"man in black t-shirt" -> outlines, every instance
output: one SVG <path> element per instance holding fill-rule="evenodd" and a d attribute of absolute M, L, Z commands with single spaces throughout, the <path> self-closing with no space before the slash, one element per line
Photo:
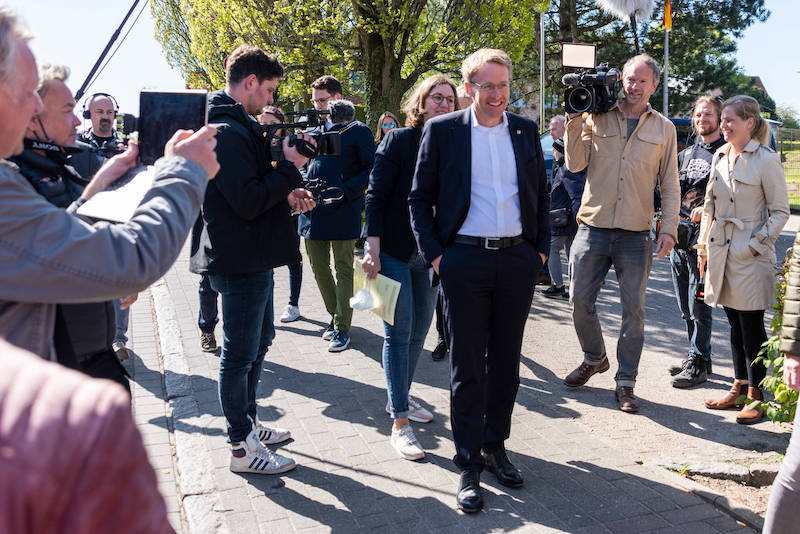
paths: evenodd
<path fill-rule="evenodd" d="M 121 153 L 125 148 L 123 139 L 115 129 L 116 107 L 110 96 L 102 93 L 98 93 L 91 96 L 86 103 L 86 108 L 89 112 L 92 127 L 78 135 L 78 141 L 89 144 L 98 154 L 105 158 L 109 158 L 117 153 Z"/>
<path fill-rule="evenodd" d="M 674 288 L 682 316 L 686 323 L 690 347 L 687 357 L 678 365 L 671 365 L 672 385 L 677 388 L 687 388 L 707 381 L 707 376 L 711 371 L 711 341 L 712 309 L 698 297 L 698 286 L 702 281 L 703 274 L 698 271 L 695 247 L 705 192 L 710 172 L 713 155 L 725 142 L 720 133 L 720 102 L 710 96 L 702 96 L 696 102 L 693 110 L 692 123 L 698 136 L 694 145 L 688 147 L 678 155 L 679 175 L 681 190 L 681 218 L 678 231 L 678 240 L 670 255 Z"/>

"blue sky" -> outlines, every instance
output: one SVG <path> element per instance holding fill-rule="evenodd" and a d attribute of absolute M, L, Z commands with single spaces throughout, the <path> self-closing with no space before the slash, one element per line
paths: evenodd
<path fill-rule="evenodd" d="M 32 47 L 39 61 L 66 64 L 73 68 L 69 86 L 76 92 L 108 40 L 132 4 L 132 0 L 1 0 L 14 8 L 26 21 L 36 35 Z M 800 18 L 800 3 L 796 0 L 767 0 L 766 5 L 773 12 L 767 22 L 750 27 L 738 44 L 737 58 L 745 73 L 760 76 L 768 91 L 779 105 L 791 105 L 800 112 L 800 65 L 798 53 L 790 43 L 797 31 L 797 22 Z M 148 5 L 124 44 L 90 90 L 112 93 L 119 100 L 123 112 L 138 113 L 138 92 L 144 88 L 171 90 L 184 88 L 181 76 L 167 65 L 163 52 L 153 36 L 153 23 Z"/>

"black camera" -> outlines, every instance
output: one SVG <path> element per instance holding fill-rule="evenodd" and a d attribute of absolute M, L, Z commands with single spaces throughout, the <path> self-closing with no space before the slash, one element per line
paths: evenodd
<path fill-rule="evenodd" d="M 607 64 L 602 64 L 594 68 L 587 68 L 581 69 L 576 73 L 567 74 L 563 76 L 562 83 L 568 87 L 564 95 L 565 111 L 570 114 L 587 112 L 596 113 L 606 113 L 616 104 L 620 86 L 621 75 L 619 70 L 615 68 L 609 68 Z"/>
<path fill-rule="evenodd" d="M 289 147 L 296 147 L 300 154 L 310 159 L 320 155 L 337 155 L 341 153 L 341 141 L 339 132 L 325 132 L 324 128 L 329 111 L 311 109 L 307 110 L 288 112 L 287 116 L 298 116 L 298 121 L 290 123 L 281 123 L 258 125 L 269 148 L 270 157 L 272 161 L 280 161 L 285 159 L 283 152 L 283 137 L 289 137 Z M 298 128 L 305 129 L 323 127 L 320 131 L 306 133 L 315 140 L 316 145 L 298 137 L 292 133 L 285 135 L 278 135 L 279 130 L 285 132 Z"/>

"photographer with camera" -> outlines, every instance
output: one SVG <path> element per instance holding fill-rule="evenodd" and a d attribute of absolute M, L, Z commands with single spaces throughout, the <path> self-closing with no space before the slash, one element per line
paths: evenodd
<path fill-rule="evenodd" d="M 230 469 L 235 472 L 280 473 L 295 468 L 295 461 L 275 454 L 264 445 L 286 441 L 291 435 L 288 430 L 267 427 L 258 422 L 255 397 L 265 355 L 275 336 L 273 320 L 273 268 L 301 261 L 292 224 L 291 210 L 306 211 L 314 207 L 314 200 L 309 192 L 300 188 L 302 177 L 298 169 L 308 161 L 286 137 L 282 140 L 283 159 L 273 166 L 270 157 L 270 145 L 254 118 L 270 102 L 284 71 L 276 57 L 255 46 L 241 45 L 232 52 L 226 63 L 226 88 L 209 95 L 209 119 L 217 128 L 218 151 L 221 168 L 217 179 L 207 190 L 202 212 L 202 224 L 195 227 L 192 238 L 190 268 L 192 272 L 208 275 L 211 288 L 222 295 L 222 314 L 224 338 L 220 361 L 219 382 L 220 403 L 225 417 L 231 449 Z M 299 140 L 316 145 L 307 135 L 298 134 Z"/>
<path fill-rule="evenodd" d="M 330 109 L 330 122 L 318 129 L 340 134 L 341 144 L 340 154 L 334 155 L 322 155 L 309 162 L 305 172 L 305 180 L 321 180 L 330 187 L 339 189 L 345 194 L 341 201 L 319 206 L 311 212 L 301 215 L 299 221 L 299 233 L 305 240 L 308 258 L 327 311 L 332 317 L 321 338 L 329 342 L 328 350 L 332 353 L 346 350 L 350 343 L 349 332 L 352 316 L 349 300 L 353 295 L 353 269 L 355 244 L 361 233 L 361 209 L 376 151 L 372 133 L 366 125 L 355 120 L 355 109 L 348 101 L 342 100 L 342 86 L 333 76 L 322 76 L 311 84 L 312 102 L 316 110 Z M 331 249 L 333 253 L 336 276 L 335 281 L 330 266 Z"/>
<path fill-rule="evenodd" d="M 720 130 L 721 102 L 712 96 L 701 96 L 695 103 L 692 116 L 693 129 L 698 136 L 694 145 L 686 148 L 678 155 L 679 177 L 681 193 L 680 218 L 675 246 L 669 255 L 675 292 L 682 316 L 686 323 L 690 349 L 687 357 L 678 365 L 669 367 L 673 388 L 687 388 L 707 381 L 707 376 L 711 371 L 711 348 L 712 308 L 705 303 L 702 295 L 698 295 L 698 287 L 702 282 L 703 274 L 698 270 L 696 245 L 699 234 L 703 203 L 710 173 L 713 155 L 725 142 Z"/>
<path fill-rule="evenodd" d="M 55 206 L 39 194 L 13 163 L 5 161 L 0 166 L 0 337 L 43 358 L 55 360 L 59 348 L 70 348 L 63 314 L 56 311 L 56 303 L 95 302 L 121 297 L 144 289 L 164 274 L 174 262 L 196 217 L 208 179 L 218 171 L 213 128 L 204 128 L 196 132 L 178 131 L 167 144 L 164 157 L 156 163 L 152 185 L 128 222 L 120 224 L 100 222 L 91 225 L 72 215 L 75 207 L 123 176 L 136 162 L 137 146 L 133 143 L 125 153 L 111 159 L 95 176 L 68 211 Z M 38 94 L 39 80 L 35 59 L 27 44 L 30 34 L 8 8 L 0 6 L 0 159 L 23 152 L 23 139 L 35 116 L 45 109 Z"/>
<path fill-rule="evenodd" d="M 570 112 L 569 98 L 565 99 L 570 116 L 565 133 L 565 159 L 568 170 L 578 172 L 587 169 L 585 189 L 577 216 L 579 227 L 571 248 L 570 269 L 572 280 L 570 289 L 574 327 L 584 353 L 584 362 L 564 379 L 566 386 L 581 387 L 595 374 L 607 371 L 610 367 L 595 306 L 596 299 L 609 269 L 613 264 L 618 279 L 622 309 L 622 322 L 617 348 L 618 368 L 615 395 L 620 411 L 637 412 L 640 406 L 633 390 L 644 340 L 645 295 L 653 254 L 650 230 L 654 215 L 654 189 L 660 185 L 663 218 L 655 249 L 656 257 L 663 258 L 671 251 L 676 239 L 680 194 L 677 167 L 677 144 L 675 127 L 667 118 L 651 108 L 648 101 L 655 91 L 659 80 L 659 66 L 649 55 L 641 54 L 627 60 L 621 78 L 626 99 L 611 105 L 608 111 L 602 112 L 610 100 L 598 100 L 590 113 L 582 114 Z M 610 91 L 610 95 L 615 99 L 617 91 Z"/>

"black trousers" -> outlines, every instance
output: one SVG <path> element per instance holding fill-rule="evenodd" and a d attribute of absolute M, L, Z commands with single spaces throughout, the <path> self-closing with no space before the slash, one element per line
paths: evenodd
<path fill-rule="evenodd" d="M 511 416 L 519 385 L 519 362 L 524 326 L 530 310 L 536 279 L 542 263 L 537 251 L 531 244 L 524 244 L 500 250 L 488 250 L 469 245 L 455 244 L 446 249 L 440 264 L 440 275 L 444 300 L 444 313 L 451 357 L 451 421 L 456 453 L 453 461 L 463 470 L 482 471 L 484 463 L 480 451 L 492 452 L 501 448 L 510 434 Z"/>
<path fill-rule="evenodd" d="M 750 387 L 760 387 L 759 385 L 766 375 L 766 367 L 761 363 L 752 366 L 753 362 L 757 357 L 762 345 L 767 339 L 764 323 L 764 310 L 742 311 L 727 307 L 723 307 L 731 327 L 730 338 L 735 378 L 741 380 L 748 380 Z"/>

